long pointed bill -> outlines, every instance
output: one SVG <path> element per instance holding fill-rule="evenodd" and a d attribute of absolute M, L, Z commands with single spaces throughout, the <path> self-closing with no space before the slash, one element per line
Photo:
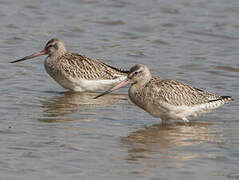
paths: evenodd
<path fill-rule="evenodd" d="M 30 59 L 34 58 L 38 56 L 45 55 L 46 53 L 46 51 L 45 50 L 41 50 L 41 51 L 35 53 L 29 56 L 27 56 L 23 58 L 16 60 L 10 62 L 10 63 L 14 63 L 22 61 L 29 59 Z"/>
<path fill-rule="evenodd" d="M 130 83 L 130 81 L 128 78 L 124 80 L 117 85 L 110 89 L 95 97 L 93 98 L 96 99 L 109 93 L 122 87 L 125 86 Z"/>

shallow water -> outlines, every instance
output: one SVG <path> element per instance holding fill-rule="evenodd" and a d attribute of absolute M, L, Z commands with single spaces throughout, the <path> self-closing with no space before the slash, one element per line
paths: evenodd
<path fill-rule="evenodd" d="M 1 179 L 142 179 L 161 179 L 165 180 L 176 179 L 239 179 L 239 121 L 238 117 L 239 65 L 238 61 L 239 29 L 238 21 L 239 17 L 239 1 L 233 0 L 196 0 L 142 1 L 107 0 L 101 1 L 92 0 L 48 1 L 13 1 L 1 0 L 0 5 L 0 48 L 1 58 L 0 65 L 1 69 L 0 74 L 0 140 L 1 144 L 0 153 L 0 173 Z M 173 123 L 166 126 L 161 126 L 158 119 L 152 117 L 131 103 L 127 96 L 127 88 L 121 89 L 114 94 L 108 95 L 96 100 L 92 99 L 97 93 L 70 93 L 63 89 L 48 76 L 43 67 L 43 57 L 11 65 L 9 61 L 28 55 L 43 48 L 46 42 L 53 37 L 57 37 L 65 42 L 69 50 L 104 60 L 107 63 L 127 69 L 136 63 L 145 63 L 151 70 L 153 75 L 160 75 L 166 78 L 172 78 L 215 93 L 221 95 L 229 95 L 233 97 L 234 101 L 211 113 L 193 119 L 191 126 L 181 123 Z"/>

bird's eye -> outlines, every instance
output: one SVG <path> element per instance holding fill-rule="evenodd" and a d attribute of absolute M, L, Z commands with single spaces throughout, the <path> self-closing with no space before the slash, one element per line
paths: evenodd
<path fill-rule="evenodd" d="M 136 75 L 142 72 L 143 71 L 136 71 L 135 70 L 134 75 Z"/>
<path fill-rule="evenodd" d="M 48 46 L 49 48 L 54 46 L 52 44 Z"/>

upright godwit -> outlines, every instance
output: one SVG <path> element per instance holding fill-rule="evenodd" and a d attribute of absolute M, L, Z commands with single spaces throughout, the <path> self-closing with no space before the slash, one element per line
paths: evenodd
<path fill-rule="evenodd" d="M 137 64 L 132 67 L 129 72 L 128 78 L 124 80 L 120 83 L 111 89 L 99 95 L 95 98 L 102 96 L 130 83 L 132 83 L 128 92 L 131 101 L 135 104 L 146 111 L 154 117 L 159 117 L 164 123 L 168 120 L 182 120 L 186 122 L 189 122 L 187 118 L 190 117 L 194 117 L 202 113 L 207 113 L 233 99 L 229 96 L 218 96 L 202 90 L 189 86 L 174 80 L 168 80 L 161 77 L 152 77 L 150 71 L 146 66 L 141 64 Z"/>
<path fill-rule="evenodd" d="M 122 70 L 108 65 L 98 60 L 87 57 L 79 54 L 68 52 L 64 44 L 61 40 L 57 39 L 52 39 L 48 41 L 44 49 L 29 56 L 24 57 L 24 58 L 13 61 L 10 63 L 15 63 L 43 55 L 48 55 L 44 63 L 45 69 L 50 76 L 64 88 L 79 92 L 90 91 L 95 91 L 102 90 L 106 88 L 109 88 L 117 84 L 123 80 L 126 79 L 128 71 Z"/>

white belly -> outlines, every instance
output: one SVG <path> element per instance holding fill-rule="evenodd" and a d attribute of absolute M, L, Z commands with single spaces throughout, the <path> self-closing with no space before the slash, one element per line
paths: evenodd
<path fill-rule="evenodd" d="M 49 64 L 47 60 L 45 62 L 45 68 L 48 74 L 60 85 L 64 88 L 69 89 L 76 92 L 95 91 L 103 90 L 107 88 L 109 88 L 119 83 L 125 79 L 126 79 L 126 76 L 120 76 L 114 79 L 110 80 L 104 80 L 106 79 L 98 80 L 91 80 L 75 78 L 70 77 L 64 74 L 56 68 L 50 64 Z"/>
<path fill-rule="evenodd" d="M 151 107 L 149 112 L 152 116 L 157 117 L 161 117 L 159 118 L 164 119 L 171 120 L 169 119 L 175 120 L 179 120 L 179 119 L 183 120 L 188 118 L 189 117 L 193 117 L 198 116 L 198 115 L 203 113 L 207 113 L 219 107 L 225 103 L 225 101 L 219 101 L 216 101 L 208 103 L 190 106 L 177 106 L 166 104 L 163 105 L 164 108 L 163 109 L 158 107 Z"/>
<path fill-rule="evenodd" d="M 125 79 L 126 79 L 126 76 L 121 76 L 117 78 L 112 80 L 87 80 L 83 79 L 77 80 L 71 80 L 71 84 L 72 88 L 71 90 L 78 92 L 91 91 L 96 91 L 103 90 L 107 88 L 109 88 L 119 83 Z"/>
<path fill-rule="evenodd" d="M 109 88 L 117 84 L 126 78 L 125 76 L 121 76 L 117 78 L 112 80 L 94 80 L 78 79 L 68 78 L 70 79 L 62 78 L 53 78 L 64 88 L 69 89 L 76 92 L 84 92 L 88 91 L 89 92 L 93 92 L 106 89 L 107 88 Z"/>

